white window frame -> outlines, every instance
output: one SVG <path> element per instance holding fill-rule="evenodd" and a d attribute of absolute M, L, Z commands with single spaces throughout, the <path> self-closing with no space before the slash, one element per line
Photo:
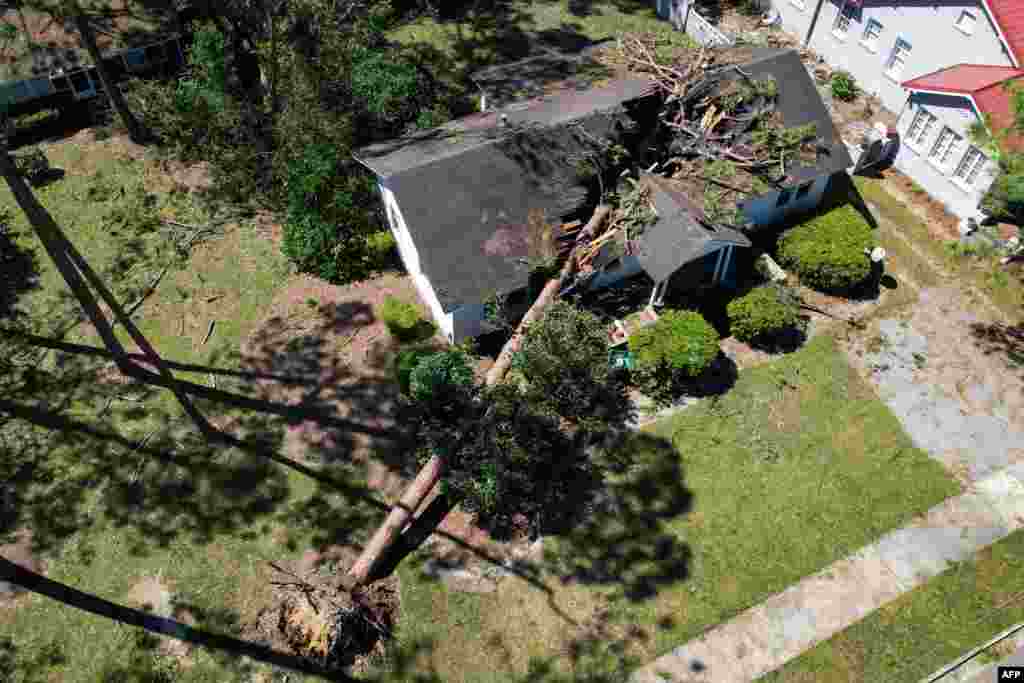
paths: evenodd
<path fill-rule="evenodd" d="M 878 20 L 873 18 L 869 18 L 866 23 L 860 40 L 860 44 L 872 53 L 876 53 L 878 49 L 878 44 L 880 36 L 884 29 L 884 25 Z M 869 35 L 873 26 L 877 27 L 877 30 L 873 36 Z"/>
<path fill-rule="evenodd" d="M 976 187 L 977 181 L 988 160 L 987 156 L 978 148 L 970 144 L 957 165 L 953 173 L 954 180 L 962 187 L 967 190 L 971 190 Z"/>
<path fill-rule="evenodd" d="M 845 40 L 848 36 L 850 26 L 854 19 L 853 14 L 855 7 L 845 0 L 844 0 L 833 23 L 832 32 L 833 36 L 840 40 Z"/>
<path fill-rule="evenodd" d="M 804 0 L 789 0 L 789 3 L 798 9 L 802 11 L 806 11 L 806 4 Z"/>
<path fill-rule="evenodd" d="M 975 13 L 968 10 L 962 10 L 954 24 L 957 29 L 966 35 L 973 35 L 975 27 L 977 24 L 977 17 Z M 965 19 L 970 20 L 965 22 Z"/>
<path fill-rule="evenodd" d="M 931 164 L 937 168 L 944 171 L 949 170 L 951 163 L 965 138 L 948 126 L 944 126 L 937 137 L 928 154 L 928 159 Z"/>
<path fill-rule="evenodd" d="M 919 150 L 924 149 L 926 143 L 931 136 L 931 132 L 938 121 L 938 117 L 920 105 L 907 129 L 905 140 L 910 147 Z"/>
<path fill-rule="evenodd" d="M 907 59 L 912 51 L 912 44 L 903 37 L 897 36 L 886 62 L 885 70 L 886 76 L 893 80 L 898 82 L 906 65 Z M 899 70 L 896 69 L 897 59 L 899 59 Z"/>

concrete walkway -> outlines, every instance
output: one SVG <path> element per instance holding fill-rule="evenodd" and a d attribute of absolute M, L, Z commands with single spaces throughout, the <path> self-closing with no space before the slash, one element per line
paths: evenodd
<path fill-rule="evenodd" d="M 966 492 L 935 507 L 915 523 L 885 535 L 875 543 L 813 575 L 643 667 L 632 676 L 633 683 L 680 683 L 749 681 L 777 669 L 806 650 L 851 625 L 892 600 L 945 570 L 953 562 L 961 561 L 1024 526 L 1024 463 L 1005 468 L 968 486 Z"/>

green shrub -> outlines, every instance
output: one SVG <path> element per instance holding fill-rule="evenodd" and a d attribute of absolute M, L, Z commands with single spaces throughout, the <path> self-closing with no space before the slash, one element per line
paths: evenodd
<path fill-rule="evenodd" d="M 176 107 L 180 113 L 191 112 L 202 101 L 211 111 L 218 112 L 225 108 L 227 84 L 225 41 L 223 34 L 213 26 L 206 26 L 195 32 L 188 58 L 189 71 L 187 76 L 178 81 L 175 101 Z"/>
<path fill-rule="evenodd" d="M 406 394 L 410 393 L 410 383 L 411 375 L 413 371 L 421 361 L 438 352 L 434 349 L 423 347 L 417 347 L 415 348 L 402 349 L 397 355 L 395 368 L 398 382 L 402 392 Z"/>
<path fill-rule="evenodd" d="M 398 340 L 402 342 L 413 341 L 424 336 L 425 328 L 432 328 L 431 324 L 423 318 L 416 306 L 402 301 L 392 296 L 387 296 L 378 309 L 378 315 L 384 322 L 390 333 Z"/>
<path fill-rule="evenodd" d="M 546 412 L 553 413 L 579 424 L 585 423 L 592 427 L 603 426 L 621 419 L 626 410 L 622 386 L 613 376 L 608 363 L 607 326 L 596 315 L 565 302 L 557 302 L 548 308 L 540 319 L 528 327 L 513 365 L 526 379 L 531 402 Z"/>
<path fill-rule="evenodd" d="M 350 79 L 350 88 L 356 103 L 365 113 L 368 126 L 383 131 L 395 131 L 414 121 L 425 98 L 426 85 L 415 65 L 393 50 L 382 47 L 371 47 L 358 45 L 353 49 Z"/>
<path fill-rule="evenodd" d="M 657 322 L 634 333 L 629 339 L 629 346 L 639 367 L 650 367 L 665 365 L 690 377 L 695 377 L 707 369 L 719 352 L 719 335 L 711 325 L 698 313 L 690 311 L 676 311 L 670 310 L 663 313 Z"/>
<path fill-rule="evenodd" d="M 800 315 L 799 301 L 792 291 L 778 284 L 769 284 L 754 289 L 745 295 L 730 302 L 727 309 L 732 334 L 739 340 L 757 345 L 770 345 L 785 333 L 803 328 L 803 319 Z"/>
<path fill-rule="evenodd" d="M 366 236 L 375 227 L 373 214 L 365 207 L 376 207 L 377 200 L 366 177 L 360 174 L 350 174 L 337 149 L 328 143 L 309 146 L 304 155 L 294 160 L 287 169 L 287 215 L 283 233 L 282 251 L 301 271 L 311 273 L 331 282 L 346 282 L 366 277 L 373 268 Z"/>
<path fill-rule="evenodd" d="M 784 234 L 779 244 L 778 257 L 781 264 L 797 273 L 803 283 L 826 292 L 847 292 L 866 280 L 871 272 L 871 265 L 868 257 L 864 252 L 872 247 L 875 238 L 870 227 L 862 215 L 852 205 L 845 205 L 814 217 Z"/>
<path fill-rule="evenodd" d="M 422 130 L 431 129 L 442 125 L 451 119 L 450 114 L 441 106 L 420 111 L 415 120 L 415 128 Z"/>
<path fill-rule="evenodd" d="M 370 234 L 366 237 L 367 255 L 371 268 L 375 270 L 382 270 L 389 267 L 395 263 L 395 257 L 396 241 L 393 233 L 389 230 L 382 230 Z"/>
<path fill-rule="evenodd" d="M 697 377 L 710 367 L 720 351 L 718 333 L 700 314 L 689 311 L 665 311 L 657 322 L 634 333 L 628 340 L 629 347 L 635 358 L 636 367 L 631 374 L 633 382 L 646 394 L 660 404 L 668 403 L 680 393 L 686 382 Z"/>
<path fill-rule="evenodd" d="M 842 101 L 847 102 L 853 101 L 860 93 L 860 89 L 853 76 L 847 71 L 840 70 L 833 73 L 830 82 L 830 87 L 832 96 Z"/>
<path fill-rule="evenodd" d="M 457 387 L 470 387 L 475 383 L 470 357 L 462 351 L 455 348 L 435 353 L 419 361 L 410 373 L 409 386 L 409 395 L 418 402 L 426 402 L 445 398 L 445 393 Z"/>

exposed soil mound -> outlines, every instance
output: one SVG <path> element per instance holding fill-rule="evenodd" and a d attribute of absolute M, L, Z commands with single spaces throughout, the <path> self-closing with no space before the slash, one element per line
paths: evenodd
<path fill-rule="evenodd" d="M 339 573 L 344 572 L 352 559 L 346 551 L 345 558 L 339 558 L 338 553 L 329 550 L 323 553 L 311 551 L 300 560 L 290 565 L 279 565 L 274 604 L 260 612 L 257 627 L 260 637 L 274 647 L 308 659 L 326 670 L 342 670 L 357 673 L 365 669 L 371 660 L 381 655 L 397 623 L 400 597 L 398 578 L 393 576 L 350 592 L 335 588 L 333 581 Z"/>

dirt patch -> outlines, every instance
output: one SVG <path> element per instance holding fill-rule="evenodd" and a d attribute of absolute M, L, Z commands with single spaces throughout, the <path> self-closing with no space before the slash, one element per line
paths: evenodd
<path fill-rule="evenodd" d="M 283 240 L 283 225 L 280 221 L 273 213 L 266 211 L 258 211 L 254 218 L 254 229 L 257 235 L 266 240 L 276 245 L 280 245 Z"/>
<path fill-rule="evenodd" d="M 330 420 L 311 419 L 289 426 L 284 449 L 291 458 L 311 462 L 361 462 L 367 467 L 366 478 L 388 496 L 398 495 L 403 485 L 394 472 L 406 472 L 413 464 L 402 449 L 404 434 L 400 419 L 402 408 L 392 365 L 398 346 L 374 311 L 389 295 L 418 305 L 417 293 L 408 277 L 389 272 L 374 279 L 339 287 L 307 276 L 298 276 L 285 286 L 270 307 L 270 312 L 241 347 L 243 368 L 267 376 L 287 376 L 289 383 L 263 379 L 256 384 L 261 397 L 278 402 L 301 405 L 313 412 L 352 423 L 351 430 L 329 425 Z M 432 343 L 444 345 L 439 337 Z"/>
<path fill-rule="evenodd" d="M 7 560 L 28 570 L 40 574 L 44 573 L 44 564 L 32 553 L 32 531 L 22 529 L 14 533 L 14 542 L 8 544 L 0 545 L 0 556 Z M 28 591 L 15 584 L 0 580 L 0 608 L 13 605 L 16 599 Z"/>
<path fill-rule="evenodd" d="M 126 598 L 127 603 L 134 606 L 162 617 L 170 617 L 174 611 L 173 594 L 159 575 L 154 577 L 145 577 L 132 586 Z"/>
<path fill-rule="evenodd" d="M 932 198 L 910 178 L 894 168 L 882 170 L 882 175 L 886 182 L 886 190 L 917 216 L 925 223 L 931 236 L 939 241 L 960 240 L 959 219 L 948 212 L 942 203 Z"/>
<path fill-rule="evenodd" d="M 207 162 L 202 162 L 191 164 L 186 164 L 179 161 L 167 159 L 162 159 L 151 164 L 151 173 L 153 184 L 150 189 L 166 192 L 177 191 L 199 193 L 209 190 L 213 184 L 211 176 L 211 165 Z"/>

